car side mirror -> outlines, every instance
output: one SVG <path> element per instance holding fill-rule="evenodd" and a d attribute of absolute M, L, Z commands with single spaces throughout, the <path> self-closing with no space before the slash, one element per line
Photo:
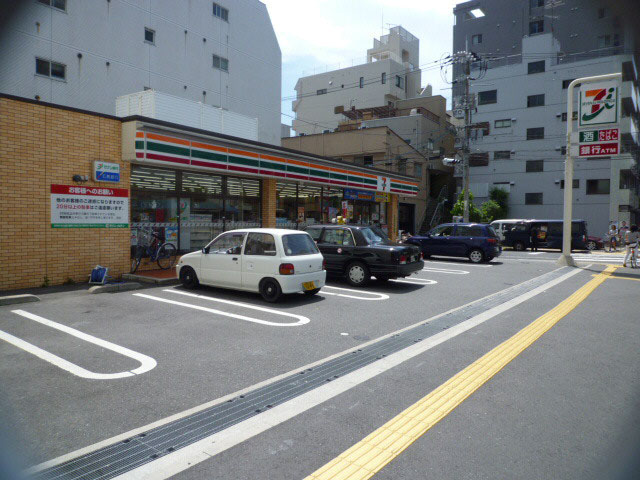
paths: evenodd
<path fill-rule="evenodd" d="M 210 247 L 203 247 L 202 249 L 202 253 L 205 254 L 209 254 L 210 250 Z"/>

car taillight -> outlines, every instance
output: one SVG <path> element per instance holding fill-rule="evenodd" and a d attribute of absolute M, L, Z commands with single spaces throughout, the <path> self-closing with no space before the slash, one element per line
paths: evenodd
<path fill-rule="evenodd" d="M 399 259 L 399 263 L 402 264 L 406 264 L 407 262 L 407 256 L 405 255 L 400 255 Z"/>
<path fill-rule="evenodd" d="M 583 239 L 584 243 L 588 242 L 587 241 L 587 236 L 585 235 L 584 234 Z"/>
<path fill-rule="evenodd" d="M 487 241 L 489 244 L 495 244 L 497 243 L 497 239 L 493 238 L 488 238 Z"/>
<path fill-rule="evenodd" d="M 326 261 L 327 260 L 323 259 L 322 264 L 322 270 L 326 270 Z"/>
<path fill-rule="evenodd" d="M 293 275 L 295 272 L 294 265 L 289 263 L 285 263 L 280 265 L 279 269 L 279 273 L 282 275 Z"/>

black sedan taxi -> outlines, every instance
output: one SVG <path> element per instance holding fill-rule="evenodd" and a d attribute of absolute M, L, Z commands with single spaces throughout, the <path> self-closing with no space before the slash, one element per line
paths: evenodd
<path fill-rule="evenodd" d="M 409 276 L 413 273 L 421 271 L 424 265 L 421 252 L 418 246 L 392 243 L 383 230 L 374 226 L 350 225 L 340 225 L 332 224 L 308 226 L 305 230 L 316 242 L 325 260 L 327 273 L 342 276 L 353 286 L 361 286 L 366 284 L 372 276 L 381 281 Z"/>

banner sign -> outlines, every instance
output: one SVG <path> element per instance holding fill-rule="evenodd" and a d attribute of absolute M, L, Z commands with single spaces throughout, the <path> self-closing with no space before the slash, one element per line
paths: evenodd
<path fill-rule="evenodd" d="M 122 189 L 60 185 L 51 185 L 51 228 L 129 228 L 129 193 L 128 189 Z"/>
<path fill-rule="evenodd" d="M 94 180 L 104 182 L 120 182 L 120 165 L 116 163 L 111 163 L 99 161 L 94 161 Z"/>
<path fill-rule="evenodd" d="M 608 81 L 610 82 L 592 83 L 583 84 L 580 88 L 579 103 L 579 127 L 585 127 L 601 125 L 616 125 L 619 121 L 619 86 L 617 81 Z"/>
<path fill-rule="evenodd" d="M 610 129 L 588 130 L 583 130 L 572 134 L 572 143 L 578 143 L 578 147 L 571 154 L 579 157 L 597 157 L 618 155 L 620 152 L 620 137 L 619 128 L 608 128 Z"/>

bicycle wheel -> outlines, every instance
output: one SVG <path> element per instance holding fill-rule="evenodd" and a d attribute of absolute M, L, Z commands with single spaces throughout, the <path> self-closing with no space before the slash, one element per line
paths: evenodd
<path fill-rule="evenodd" d="M 172 244 L 168 243 L 160 246 L 158 253 L 157 260 L 158 266 L 162 269 L 169 269 L 175 264 L 177 253 L 176 247 Z"/>
<path fill-rule="evenodd" d="M 141 262 L 141 259 L 143 254 L 143 250 L 140 246 L 136 246 L 136 248 L 133 256 L 131 260 L 131 268 L 130 273 L 135 273 L 139 266 Z"/>

